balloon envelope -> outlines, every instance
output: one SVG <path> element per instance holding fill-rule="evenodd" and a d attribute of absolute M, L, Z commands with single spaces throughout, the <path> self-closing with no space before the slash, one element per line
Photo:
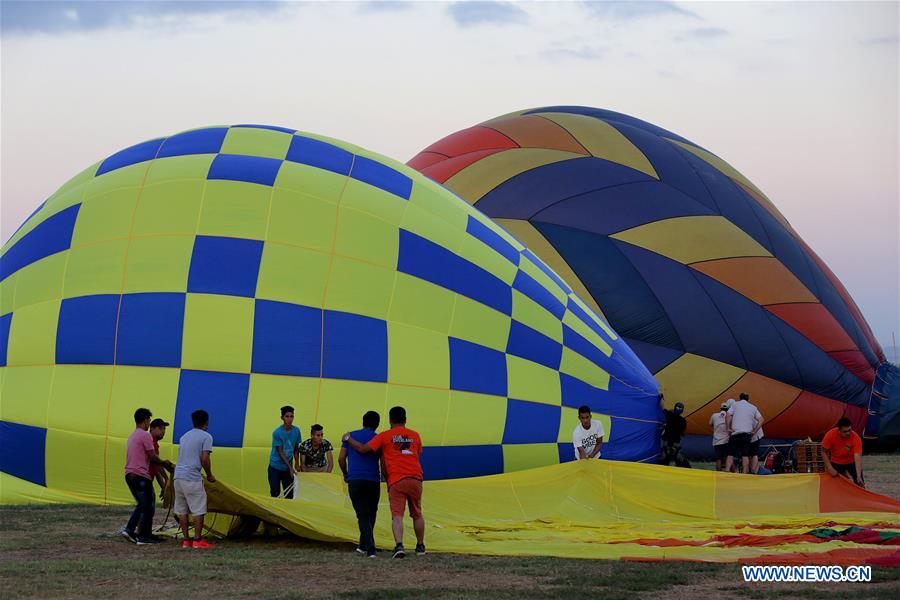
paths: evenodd
<path fill-rule="evenodd" d="M 589 403 L 608 430 L 606 458 L 642 461 L 656 456 L 659 412 L 656 382 L 624 342 L 543 263 L 506 232 L 449 191 L 402 164 L 345 143 L 282 127 L 243 126 L 202 128 L 144 142 L 111 155 L 75 177 L 39 207 L 6 244 L 0 261 L 2 381 L 0 472 L 31 484 L 30 499 L 48 488 L 92 501 L 129 499 L 123 478 L 125 440 L 134 429 L 133 412 L 141 406 L 172 423 L 162 444 L 162 456 L 176 458 L 172 443 L 191 427 L 191 412 L 202 407 L 209 412 L 216 476 L 244 489 L 264 491 L 272 437 L 283 405 L 293 405 L 304 439 L 315 422 L 336 446 L 343 431 L 359 428 L 364 411 L 377 410 L 386 429 L 388 407 L 401 404 L 423 439 L 425 476 L 431 479 L 474 476 L 572 460 L 576 406 Z"/>
<path fill-rule="evenodd" d="M 621 334 L 657 379 L 669 405 L 683 401 L 691 433 L 710 434 L 709 417 L 727 399 L 747 391 L 766 419 L 764 430 L 769 437 L 819 436 L 845 414 L 861 433 L 875 368 L 885 357 L 849 294 L 820 258 L 802 240 L 768 198 L 754 184 L 719 157 L 680 136 L 638 119 L 612 111 L 576 106 L 555 106 L 513 113 L 449 135 L 416 155 L 408 164 L 451 189 L 513 233 L 549 265 Z"/>

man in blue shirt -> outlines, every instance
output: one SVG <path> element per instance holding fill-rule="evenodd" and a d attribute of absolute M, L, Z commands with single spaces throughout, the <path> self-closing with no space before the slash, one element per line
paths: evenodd
<path fill-rule="evenodd" d="M 294 410 L 292 406 L 282 406 L 281 411 L 281 418 L 284 424 L 275 429 L 272 436 L 272 447 L 268 469 L 268 479 L 271 497 L 278 497 L 283 489 L 287 490 L 293 482 L 296 473 L 299 469 L 299 454 L 298 447 L 300 440 L 300 433 L 299 428 L 293 426 Z M 293 498 L 294 489 L 292 489 L 286 494 L 286 498 Z"/>
<path fill-rule="evenodd" d="M 343 441 L 338 460 L 339 466 L 348 484 L 349 495 L 357 517 L 360 536 L 357 552 L 366 554 L 370 558 L 375 558 L 376 554 L 374 538 L 374 528 L 380 496 L 380 474 L 378 458 L 375 453 L 360 453 L 349 446 L 348 442 Z M 365 445 L 376 435 L 375 431 L 380 423 L 380 415 L 372 410 L 364 414 L 362 422 L 363 428 L 348 434 L 359 443 Z"/>

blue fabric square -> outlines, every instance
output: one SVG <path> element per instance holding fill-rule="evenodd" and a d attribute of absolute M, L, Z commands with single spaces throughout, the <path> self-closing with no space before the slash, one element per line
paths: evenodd
<path fill-rule="evenodd" d="M 116 360 L 117 364 L 164 367 L 180 367 L 181 363 L 182 340 L 185 305 L 185 293 L 137 293 L 123 295 L 119 319 Z"/>
<path fill-rule="evenodd" d="M 512 313 L 512 288 L 496 276 L 441 246 L 425 238 L 400 228 L 400 238 L 397 270 L 435 284 L 468 297 L 507 315 Z"/>
<path fill-rule="evenodd" d="M 228 128 L 207 128 L 180 133 L 165 139 L 158 153 L 157 158 L 185 155 L 200 154 L 215 154 L 220 152 Z"/>
<path fill-rule="evenodd" d="M 572 462 L 576 459 L 574 446 L 572 442 L 561 442 L 557 444 L 558 448 L 559 463 Z"/>
<path fill-rule="evenodd" d="M 350 177 L 366 183 L 408 200 L 411 194 L 412 184 L 411 178 L 390 167 L 379 162 L 362 156 L 357 156 L 353 164 Z"/>
<path fill-rule="evenodd" d="M 549 277 L 567 294 L 572 292 L 571 288 L 552 270 L 529 249 L 525 248 L 522 252 L 523 255 L 530 259 L 530 261 Z"/>
<path fill-rule="evenodd" d="M 269 186 L 273 185 L 283 161 L 278 159 L 266 157 L 250 156 L 227 154 L 219 154 L 214 159 L 208 172 L 207 179 L 212 180 L 227 180 L 249 182 Z"/>
<path fill-rule="evenodd" d="M 81 204 L 77 204 L 67 208 L 47 218 L 22 237 L 0 257 L 0 282 L 20 269 L 45 257 L 70 248 L 73 231 Z"/>
<path fill-rule="evenodd" d="M 94 176 L 99 176 L 107 172 L 121 168 L 130 165 L 154 159 L 164 141 L 164 137 L 140 143 L 120 151 L 110 156 L 101 163 Z"/>
<path fill-rule="evenodd" d="M 9 313 L 0 317 L 0 366 L 4 366 L 7 364 L 8 348 L 8 343 L 9 335 L 13 313 Z"/>
<path fill-rule="evenodd" d="M 326 142 L 303 136 L 295 135 L 292 140 L 285 159 L 290 161 L 331 171 L 343 175 L 349 175 L 353 161 L 354 155 L 348 151 Z"/>
<path fill-rule="evenodd" d="M 423 473 L 425 480 L 449 479 L 484 476 L 503 472 L 503 451 L 501 445 L 474 445 L 470 446 L 425 446 L 421 458 Z"/>
<path fill-rule="evenodd" d="M 450 361 L 450 388 L 456 390 L 467 391 L 502 396 L 506 396 L 508 387 L 506 357 L 504 353 L 493 349 L 460 339 L 448 337 Z"/>
<path fill-rule="evenodd" d="M 188 292 L 254 297 L 256 288 L 263 247 L 263 241 L 235 238 L 229 238 L 213 236 L 196 236 L 191 261 L 188 280 Z"/>
<path fill-rule="evenodd" d="M 61 364 L 113 364 L 115 353 L 116 323 L 119 304 L 119 295 L 108 294 L 64 299 L 61 304 L 59 315 L 56 342 L 56 363 Z"/>
<path fill-rule="evenodd" d="M 46 486 L 45 465 L 46 437 L 46 429 L 7 421 L 0 421 L 0 471 L 41 486 Z"/>
<path fill-rule="evenodd" d="M 507 347 L 507 353 L 529 360 L 555 370 L 560 368 L 563 346 L 551 338 L 514 320 L 511 325 Z"/>
<path fill-rule="evenodd" d="M 562 319 L 565 313 L 566 307 L 548 290 L 525 272 L 520 270 L 517 273 L 512 287 L 525 295 L 552 314 L 558 319 Z"/>
<path fill-rule="evenodd" d="M 173 442 L 177 443 L 182 435 L 193 428 L 191 413 L 199 408 L 209 412 L 209 426 L 208 431 L 213 437 L 214 447 L 242 447 L 250 378 L 249 374 L 185 370 L 180 373 L 179 386 L 175 414 Z"/>
<path fill-rule="evenodd" d="M 497 233 L 488 227 L 471 215 L 469 215 L 466 230 L 471 235 L 496 251 L 512 263 L 518 266 L 521 255 L 518 250 Z"/>
<path fill-rule="evenodd" d="M 507 403 L 506 419 L 502 444 L 551 443 L 557 442 L 561 415 L 561 407 L 547 404 L 509 399 Z"/>
<path fill-rule="evenodd" d="M 323 378 L 345 379 L 380 382 L 387 382 L 388 354 L 387 325 L 385 321 L 351 313 L 325 310 L 324 321 L 324 339 Z"/>
<path fill-rule="evenodd" d="M 323 314 L 321 309 L 273 301 L 257 299 L 255 303 L 253 338 L 252 371 L 258 373 L 314 377 L 319 377 L 321 366 Z"/>

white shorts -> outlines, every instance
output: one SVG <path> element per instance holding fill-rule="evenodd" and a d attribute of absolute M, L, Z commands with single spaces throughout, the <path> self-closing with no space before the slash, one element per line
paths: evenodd
<path fill-rule="evenodd" d="M 207 495 L 205 491 L 203 481 L 191 481 L 179 479 L 175 479 L 174 484 L 175 499 L 174 512 L 177 515 L 186 515 L 201 516 L 206 514 L 207 510 Z"/>

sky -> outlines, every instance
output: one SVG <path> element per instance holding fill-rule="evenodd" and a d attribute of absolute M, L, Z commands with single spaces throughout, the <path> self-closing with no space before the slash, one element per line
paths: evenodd
<path fill-rule="evenodd" d="M 114 152 L 137 142 L 205 125 L 251 122 L 280 125 L 340 138 L 403 161 L 443 136 L 507 112 L 546 105 L 575 104 L 611 109 L 649 121 L 685 137 L 724 158 L 766 192 L 800 234 L 843 281 L 885 348 L 900 329 L 900 80 L 899 2 L 321 2 L 3 2 L 0 8 L 0 222 L 4 242 L 35 207 L 74 174 Z"/>

